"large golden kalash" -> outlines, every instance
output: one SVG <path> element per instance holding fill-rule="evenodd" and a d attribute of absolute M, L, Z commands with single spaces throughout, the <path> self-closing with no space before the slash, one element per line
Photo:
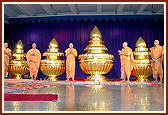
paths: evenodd
<path fill-rule="evenodd" d="M 25 75 L 29 73 L 29 68 L 27 64 L 26 57 L 26 53 L 23 52 L 25 52 L 24 50 L 24 46 L 21 40 L 20 40 L 16 43 L 15 48 L 12 54 L 12 58 L 9 62 L 9 66 L 8 70 L 9 74 L 14 75 L 12 78 L 13 79 L 23 79 L 23 75 Z"/>
<path fill-rule="evenodd" d="M 146 47 L 147 46 L 145 41 L 144 41 L 141 36 L 137 41 L 135 45 L 135 48 L 136 46 L 134 53 L 133 51 L 135 62 L 135 66 L 133 68 L 132 72 L 131 72 L 133 76 L 135 76 L 139 78 L 135 81 L 140 82 L 146 82 L 150 81 L 146 78 L 152 75 L 153 74 L 153 70 L 151 64 L 151 59 L 149 59 L 150 53 Z"/>
<path fill-rule="evenodd" d="M 46 56 L 46 59 L 41 60 L 40 68 L 43 74 L 48 76 L 47 80 L 52 81 L 56 81 L 59 79 L 56 77 L 62 75 L 65 71 L 66 68 L 65 67 L 66 65 L 65 60 L 61 60 L 61 56 L 64 56 L 64 53 L 63 52 L 59 52 L 59 47 L 58 43 L 55 39 L 54 37 L 49 44 L 49 49 L 47 49 L 47 52 L 45 52 L 44 51 L 43 56 Z"/>
<path fill-rule="evenodd" d="M 89 74 L 91 75 L 89 76 L 88 76 L 86 80 L 93 81 L 107 81 L 105 76 L 102 76 L 102 74 L 106 74 L 107 73 L 112 69 L 113 65 L 114 56 L 110 54 L 104 53 L 108 50 L 104 44 L 103 46 L 104 41 L 102 39 L 102 35 L 101 33 L 96 26 L 95 26 L 91 33 L 90 34 L 90 41 L 88 41 L 88 44 L 84 50 L 86 53 L 87 54 L 82 54 L 78 56 L 79 61 L 80 63 L 80 67 L 84 73 Z"/>

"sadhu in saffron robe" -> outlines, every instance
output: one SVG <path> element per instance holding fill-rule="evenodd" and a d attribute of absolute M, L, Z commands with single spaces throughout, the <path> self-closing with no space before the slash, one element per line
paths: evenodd
<path fill-rule="evenodd" d="M 153 67 L 153 77 L 155 80 L 158 76 L 159 75 L 161 81 L 163 79 L 163 75 L 162 60 L 163 60 L 162 56 L 159 58 L 158 58 L 156 62 L 152 61 L 152 63 L 151 63 Z M 150 48 L 151 52 L 152 59 L 153 57 L 154 59 L 158 57 L 159 55 L 162 55 L 163 51 L 163 50 L 162 46 L 158 45 L 155 49 L 155 47 Z"/>
<path fill-rule="evenodd" d="M 132 49 L 128 47 L 124 48 L 126 49 L 122 48 L 121 52 L 127 54 L 131 55 L 130 56 L 122 55 L 120 55 L 121 67 L 121 79 L 124 79 L 124 75 L 128 76 L 127 77 L 127 79 L 129 79 L 131 74 L 131 72 L 133 68 L 134 64 L 134 60 L 133 56 Z"/>
<path fill-rule="evenodd" d="M 68 79 L 72 78 L 72 80 L 74 80 L 75 72 L 75 64 L 76 66 L 75 57 L 76 56 L 77 56 L 77 52 L 76 49 L 72 48 L 71 51 L 72 49 L 72 52 L 76 55 L 74 56 L 71 52 L 68 56 L 65 57 L 67 57 L 66 60 L 66 78 Z M 65 53 L 68 54 L 70 49 L 70 48 L 69 48 L 65 50 Z"/>

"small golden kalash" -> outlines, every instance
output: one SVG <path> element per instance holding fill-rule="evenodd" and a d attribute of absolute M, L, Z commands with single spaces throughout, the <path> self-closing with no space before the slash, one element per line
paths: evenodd
<path fill-rule="evenodd" d="M 14 75 L 12 78 L 13 79 L 23 79 L 23 75 L 29 74 L 29 68 L 27 64 L 26 58 L 26 54 L 24 50 L 24 46 L 21 40 L 20 40 L 16 43 L 15 48 L 12 54 L 12 58 L 9 62 L 9 66 L 8 70 L 9 74 Z"/>
<path fill-rule="evenodd" d="M 152 75 L 153 74 L 153 70 L 151 64 L 151 59 L 149 59 L 150 55 L 150 51 L 149 53 L 146 43 L 142 38 L 141 36 L 137 41 L 135 45 L 135 47 L 136 47 L 134 52 L 133 53 L 135 62 L 135 66 L 133 68 L 132 72 L 131 72 L 133 76 L 135 76 L 139 78 L 135 81 L 140 82 L 148 82 L 150 81 L 146 78 Z"/>
<path fill-rule="evenodd" d="M 87 54 L 82 54 L 78 56 L 79 62 L 80 67 L 84 73 L 89 74 L 91 75 L 89 76 L 88 76 L 86 80 L 93 81 L 107 81 L 106 77 L 104 76 L 102 76 L 102 74 L 106 74 L 112 69 L 113 65 L 114 56 L 110 54 L 104 53 L 108 51 L 108 50 L 104 44 L 103 46 L 104 41 L 102 39 L 102 35 L 98 28 L 97 29 L 96 25 L 90 34 L 90 41 L 88 41 L 88 44 L 84 50 L 86 53 Z"/>
<path fill-rule="evenodd" d="M 66 65 L 65 60 L 61 60 L 61 57 L 65 55 L 64 54 L 63 52 L 58 52 L 60 51 L 59 49 L 59 45 L 55 38 L 53 38 L 49 44 L 49 46 L 48 44 L 49 50 L 48 48 L 46 53 L 45 51 L 43 54 L 43 56 L 46 56 L 46 59 L 41 60 L 40 68 L 43 74 L 48 76 L 47 80 L 52 81 L 56 81 L 59 79 L 56 77 L 62 75 L 65 71 L 66 67 L 65 67 Z"/>

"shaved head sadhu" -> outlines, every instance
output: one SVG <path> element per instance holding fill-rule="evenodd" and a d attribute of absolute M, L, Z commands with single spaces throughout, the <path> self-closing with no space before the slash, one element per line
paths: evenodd
<path fill-rule="evenodd" d="M 40 64 L 41 58 L 41 54 L 39 50 L 37 49 L 36 48 L 37 45 L 34 43 L 32 45 L 32 49 L 31 49 L 27 52 L 26 57 L 29 68 L 30 76 L 32 80 L 34 75 L 34 79 L 35 81 L 38 73 L 38 71 Z"/>
<path fill-rule="evenodd" d="M 162 59 L 163 61 L 162 57 L 163 59 L 162 54 L 163 56 L 163 50 L 162 46 L 159 45 L 159 40 L 155 40 L 154 43 L 154 47 L 150 48 L 151 51 L 152 63 L 151 63 L 153 67 L 153 78 L 156 80 L 153 82 L 157 83 L 158 81 L 157 82 L 158 78 L 157 80 L 158 74 L 160 78 L 160 84 L 162 82 L 163 76 Z"/>
<path fill-rule="evenodd" d="M 73 80 L 74 80 L 75 72 L 75 66 L 76 62 L 75 61 L 75 57 L 77 57 L 77 51 L 74 47 L 73 49 L 73 45 L 71 42 L 69 45 L 69 48 L 65 50 L 66 55 L 65 53 L 66 59 L 66 77 L 68 82 L 71 77 L 72 79 Z"/>
<path fill-rule="evenodd" d="M 131 48 L 127 46 L 128 44 L 129 43 L 125 42 L 123 43 L 123 47 L 121 51 L 119 49 L 118 51 L 120 56 L 121 66 L 121 80 L 122 78 L 125 82 L 126 76 L 127 78 L 128 83 L 129 81 L 129 80 L 131 73 L 132 70 L 134 65 L 134 60 L 132 50 Z"/>

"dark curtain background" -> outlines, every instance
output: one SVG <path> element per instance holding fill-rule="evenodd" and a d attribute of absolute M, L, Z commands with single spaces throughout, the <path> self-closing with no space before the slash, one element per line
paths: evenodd
<path fill-rule="evenodd" d="M 72 23 L 70 20 L 64 21 L 62 20 L 58 22 L 56 21 L 53 22 L 49 21 L 46 24 L 44 21 L 40 23 L 38 22 L 34 22 L 36 23 L 29 22 L 28 24 L 24 22 L 22 24 L 18 23 L 20 22 L 12 24 L 12 38 L 14 42 L 18 42 L 20 39 L 25 44 L 28 42 L 32 43 L 31 44 L 35 42 L 37 45 L 37 49 L 39 49 L 42 55 L 48 48 L 48 45 L 50 41 L 54 38 L 58 41 L 60 47 L 59 47 L 61 52 L 64 52 L 66 48 L 68 48 L 70 42 L 74 43 L 74 48 L 76 48 L 78 52 L 78 55 L 85 53 L 83 50 L 87 46 L 87 42 L 90 40 L 89 36 L 94 26 L 97 26 L 100 31 L 101 31 L 103 38 L 101 38 L 105 41 L 104 45 L 108 48 L 108 52 L 107 53 L 114 55 L 114 65 L 112 69 L 109 73 L 105 75 L 108 79 L 119 78 L 120 78 L 120 58 L 117 51 L 122 49 L 122 44 L 125 40 L 126 41 L 128 42 L 128 46 L 132 48 L 134 51 L 135 47 L 135 44 L 139 37 L 141 37 L 145 40 L 147 44 L 147 48 L 148 48 L 152 47 L 155 39 L 158 39 L 160 41 L 160 45 L 164 45 L 164 22 L 160 19 L 159 18 L 156 22 L 153 18 L 149 21 L 145 18 L 142 22 L 139 18 L 135 21 L 132 19 L 128 21 L 124 19 L 121 21 L 117 19 L 114 22 L 110 19 L 107 21 L 103 19 L 100 21 L 96 20 L 92 21 L 89 18 L 86 22 L 83 19 L 79 21 L 75 20 Z M 75 78 L 84 78 L 88 75 L 83 72 L 82 71 L 79 66 L 79 62 L 77 57 L 76 59 L 76 67 Z M 45 76 L 40 70 L 38 74 L 38 78 L 42 77 L 46 77 Z M 58 78 L 63 79 L 67 78 L 65 72 L 64 74 L 58 77 Z M 29 49 L 33 48 L 30 46 L 32 45 L 27 45 L 25 48 L 26 53 Z M 136 77 L 132 76 L 131 76 L 130 80 Z M 43 60 L 46 57 L 42 57 Z M 64 56 L 62 59 L 66 59 Z M 152 78 L 152 76 L 149 77 Z"/>

